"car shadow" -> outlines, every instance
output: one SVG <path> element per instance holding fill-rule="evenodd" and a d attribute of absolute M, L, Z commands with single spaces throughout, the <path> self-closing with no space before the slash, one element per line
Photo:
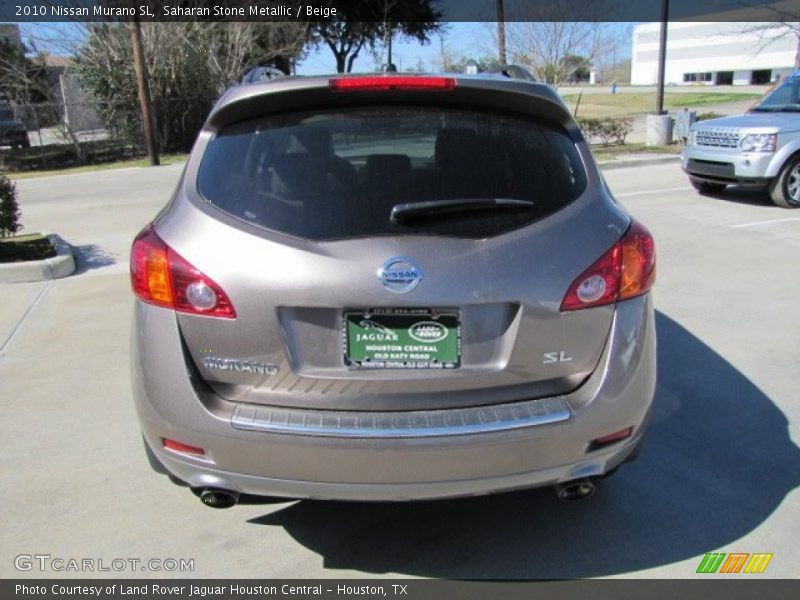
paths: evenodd
<path fill-rule="evenodd" d="M 716 193 L 703 193 L 702 197 L 731 203 L 755 206 L 761 206 L 765 208 L 772 208 L 776 210 L 783 210 L 774 204 L 765 189 L 751 189 L 732 186 L 728 186 L 724 191 Z"/>
<path fill-rule="evenodd" d="M 658 383 L 653 418 L 640 459 L 599 483 L 596 495 L 578 503 L 561 503 L 550 488 L 475 498 L 409 503 L 298 502 L 250 520 L 254 524 L 284 528 L 296 541 L 322 556 L 326 568 L 444 578 L 580 578 L 626 573 L 685 560 L 735 542 L 763 522 L 800 482 L 800 451 L 789 438 L 787 419 L 768 397 L 732 365 L 668 316 L 658 313 Z"/>
<path fill-rule="evenodd" d="M 86 244 L 78 246 L 72 246 L 73 253 L 76 263 L 76 269 L 73 275 L 79 275 L 88 271 L 99 269 L 116 264 L 117 260 L 115 256 L 107 252 L 100 246 L 93 244 Z"/>

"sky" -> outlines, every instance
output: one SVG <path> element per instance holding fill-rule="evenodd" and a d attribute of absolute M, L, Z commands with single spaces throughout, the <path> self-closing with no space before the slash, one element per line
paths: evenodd
<path fill-rule="evenodd" d="M 457 59 L 461 57 L 477 59 L 496 54 L 494 39 L 497 26 L 496 22 L 459 22 L 446 24 L 443 43 L 452 56 Z M 420 63 L 425 71 L 435 71 L 440 69 L 442 39 L 437 34 L 428 44 L 422 44 L 415 40 L 395 38 L 393 42 L 393 61 L 399 70 L 416 69 Z M 59 55 L 64 53 L 57 43 L 46 40 L 63 36 L 74 37 L 77 28 L 69 23 L 20 23 L 23 41 L 27 42 L 32 39 L 37 40 L 37 50 Z M 297 75 L 328 74 L 335 72 L 335 59 L 328 47 L 321 47 L 309 52 L 307 57 L 297 66 Z M 616 60 L 622 60 L 630 56 L 630 30 L 633 23 L 613 23 L 608 26 L 621 39 Z M 371 72 L 375 70 L 376 63 L 368 48 L 364 48 L 354 64 L 354 72 Z"/>
<path fill-rule="evenodd" d="M 491 38 L 491 31 L 496 29 L 496 23 L 448 23 L 444 36 L 444 45 L 454 57 L 466 56 L 477 59 L 483 56 L 496 54 Z M 430 42 L 424 45 L 417 41 L 400 38 L 395 38 L 392 45 L 393 61 L 400 71 L 416 67 L 421 60 L 426 71 L 434 71 L 440 68 L 441 42 L 439 36 L 435 36 Z M 298 65 L 297 74 L 304 75 L 331 73 L 335 71 L 335 61 L 330 50 L 325 47 L 311 52 L 305 60 Z M 354 72 L 365 72 L 374 71 L 375 63 L 368 49 L 363 49 L 354 64 Z"/>

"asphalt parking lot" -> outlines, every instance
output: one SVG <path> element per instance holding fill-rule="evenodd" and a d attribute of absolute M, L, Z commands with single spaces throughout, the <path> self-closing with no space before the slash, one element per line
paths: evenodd
<path fill-rule="evenodd" d="M 730 191 L 715 197 L 701 197 L 691 188 L 676 163 L 608 171 L 607 180 L 620 201 L 653 232 L 658 245 L 657 322 L 659 341 L 659 377 L 655 415 L 641 459 L 600 484 L 594 498 L 574 504 L 560 504 L 551 488 L 473 499 L 405 504 L 296 503 L 239 506 L 220 512 L 205 507 L 189 492 L 152 473 L 145 460 L 129 388 L 128 345 L 132 298 L 129 292 L 127 254 L 131 239 L 169 198 L 182 167 L 110 171 L 19 181 L 25 231 L 55 231 L 76 247 L 79 264 L 74 276 L 47 283 L 0 285 L 0 420 L 2 427 L 0 486 L 8 503 L 1 512 L 0 577 L 117 576 L 170 576 L 164 572 L 98 572 L 18 571 L 13 564 L 20 554 L 42 554 L 68 559 L 194 559 L 194 571 L 174 575 L 205 577 L 355 577 L 380 575 L 464 578 L 693 577 L 704 552 L 769 552 L 775 555 L 762 577 L 798 577 L 797 542 L 800 537 L 800 268 L 800 212 L 779 209 L 755 192 Z"/>

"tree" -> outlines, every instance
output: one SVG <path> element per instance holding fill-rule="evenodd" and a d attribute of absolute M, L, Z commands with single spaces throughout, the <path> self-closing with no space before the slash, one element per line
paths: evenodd
<path fill-rule="evenodd" d="M 614 39 L 607 24 L 600 21 L 609 8 L 603 1 L 577 0 L 567 3 L 548 3 L 540 5 L 532 3 L 526 7 L 526 20 L 506 23 L 506 40 L 511 61 L 527 67 L 541 80 L 554 85 L 560 84 L 574 75 L 576 63 L 567 57 L 582 56 L 584 66 L 595 62 L 608 53 L 614 46 Z"/>
<path fill-rule="evenodd" d="M 16 104 L 18 117 L 30 129 L 45 127 L 51 128 L 62 140 L 71 145 L 79 161 L 83 162 L 84 154 L 76 134 L 62 116 L 63 104 L 55 100 L 45 65 L 46 53 L 37 53 L 32 56 L 26 55 L 26 47 L 0 40 L 0 96 Z"/>
<path fill-rule="evenodd" d="M 742 32 L 756 34 L 760 39 L 756 53 L 763 51 L 776 41 L 781 39 L 788 34 L 796 38 L 796 49 L 794 59 L 794 69 L 800 69 L 800 21 L 795 22 L 779 22 L 764 24 L 754 24 L 745 28 Z M 800 18 L 799 13 L 796 18 Z"/>
<path fill-rule="evenodd" d="M 468 64 L 473 63 L 477 68 L 478 72 L 483 72 L 497 69 L 500 65 L 497 57 L 491 56 L 486 56 L 466 55 L 454 52 L 447 40 L 447 31 L 443 28 L 437 32 L 439 52 L 438 57 L 435 61 L 435 68 L 443 72 L 464 73 Z"/>
<path fill-rule="evenodd" d="M 566 75 L 566 79 L 571 82 L 587 81 L 590 76 L 591 63 L 586 57 L 570 54 L 562 57 L 562 66 Z"/>
<path fill-rule="evenodd" d="M 185 151 L 191 144 L 214 102 L 227 87 L 241 78 L 245 71 L 256 65 L 280 66 L 285 68 L 302 53 L 308 30 L 307 23 L 287 22 L 247 22 L 211 23 L 195 22 L 161 23 L 142 23 L 142 39 L 146 57 L 159 146 L 164 150 Z M 100 112 L 117 137 L 137 143 L 141 140 L 141 126 L 131 53 L 131 38 L 126 24 L 94 24 L 88 24 L 87 35 L 77 52 L 77 69 L 84 85 L 100 102 Z"/>
<path fill-rule="evenodd" d="M 335 58 L 337 73 L 351 72 L 356 59 L 365 47 L 374 49 L 377 44 L 388 39 L 389 35 L 414 38 L 423 43 L 430 41 L 430 36 L 440 30 L 441 25 L 438 21 L 441 15 L 432 6 L 432 0 L 385 0 L 381 2 L 362 2 L 348 3 L 337 6 L 337 20 L 321 21 L 312 24 L 310 32 L 310 40 L 313 45 L 329 47 Z"/>
<path fill-rule="evenodd" d="M 27 57 L 25 47 L 0 38 L 0 94 L 7 99 L 19 104 L 25 104 L 50 101 L 50 97 L 47 83 L 43 56 L 39 55 L 32 57 Z"/>
<path fill-rule="evenodd" d="M 762 16 L 765 12 L 770 15 L 769 19 L 761 17 L 759 20 L 770 22 L 754 23 L 743 28 L 742 33 L 755 34 L 762 39 L 757 52 L 761 52 L 777 40 L 782 39 L 784 35 L 789 34 L 796 38 L 794 62 L 794 69 L 800 69 L 800 10 L 796 10 L 796 4 L 788 3 L 777 3 L 765 5 L 743 2 L 742 5 L 748 8 L 758 10 Z"/>
<path fill-rule="evenodd" d="M 19 220 L 21 212 L 18 206 L 16 189 L 14 184 L 5 175 L 0 175 L 0 238 L 6 237 L 19 231 L 21 227 Z"/>

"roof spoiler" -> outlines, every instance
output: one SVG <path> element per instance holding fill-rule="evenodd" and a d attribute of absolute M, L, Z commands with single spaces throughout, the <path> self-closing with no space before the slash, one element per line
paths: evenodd
<path fill-rule="evenodd" d="M 486 73 L 502 75 L 508 78 L 533 82 L 537 82 L 537 79 L 526 69 L 518 65 L 513 65 L 499 64 L 491 67 L 485 71 Z"/>

